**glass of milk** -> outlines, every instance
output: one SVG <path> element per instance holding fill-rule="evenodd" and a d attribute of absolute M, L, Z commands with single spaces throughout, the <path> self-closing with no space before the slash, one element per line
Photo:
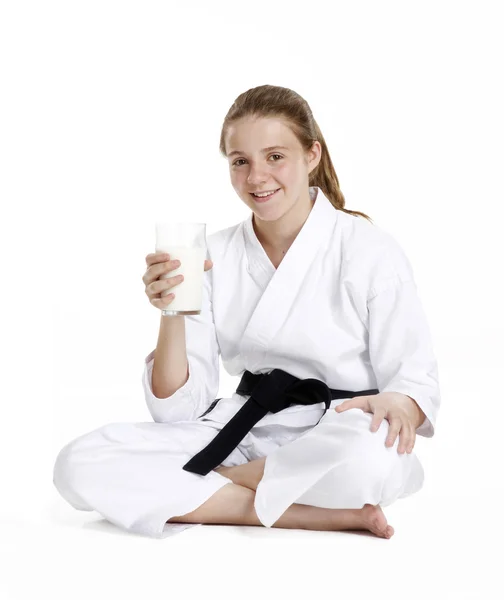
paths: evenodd
<path fill-rule="evenodd" d="M 160 276 L 160 279 L 166 279 L 180 274 L 184 275 L 184 281 L 161 293 L 163 296 L 171 293 L 175 294 L 174 300 L 162 311 L 162 316 L 191 315 L 197 315 L 201 313 L 204 270 L 204 265 L 207 251 L 206 240 L 206 223 L 182 222 L 176 223 L 156 222 L 155 227 L 156 234 L 155 251 L 168 253 L 171 260 L 180 260 L 180 266 L 176 269 Z"/>

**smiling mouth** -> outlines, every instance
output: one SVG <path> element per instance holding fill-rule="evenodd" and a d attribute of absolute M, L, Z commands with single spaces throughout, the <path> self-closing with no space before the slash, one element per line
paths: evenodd
<path fill-rule="evenodd" d="M 267 195 L 268 196 L 259 197 L 254 194 L 255 193 L 250 193 L 250 194 L 253 198 L 255 202 L 260 203 L 268 201 L 268 200 L 276 195 L 276 193 L 281 189 L 279 188 L 272 193 Z"/>

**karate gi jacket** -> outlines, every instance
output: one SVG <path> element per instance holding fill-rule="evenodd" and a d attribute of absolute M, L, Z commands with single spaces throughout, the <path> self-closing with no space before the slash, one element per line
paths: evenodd
<path fill-rule="evenodd" d="M 239 377 L 246 370 L 255 373 L 266 373 L 277 367 L 301 379 L 315 378 L 325 382 L 329 388 L 355 391 L 375 388 L 382 392 L 399 392 L 413 398 L 427 417 L 415 433 L 427 437 L 433 436 L 440 400 L 437 362 L 433 350 L 429 328 L 408 258 L 393 236 L 367 220 L 336 209 L 319 187 L 310 187 L 310 197 L 315 201 L 306 221 L 276 270 L 254 232 L 251 213 L 244 221 L 207 236 L 207 257 L 213 261 L 214 267 L 204 274 L 203 304 L 201 315 L 185 316 L 189 380 L 169 398 L 156 398 L 152 391 L 153 350 L 145 359 L 143 385 L 148 409 L 155 422 L 173 422 L 198 419 L 217 397 L 219 386 L 219 355 L 227 373 Z M 317 423 L 325 408 L 324 403 L 308 406 L 294 405 L 276 414 L 268 413 L 258 424 L 282 423 L 291 426 L 302 426 L 309 422 Z M 207 416 L 227 423 L 248 398 L 235 393 L 229 398 L 222 398 Z"/>

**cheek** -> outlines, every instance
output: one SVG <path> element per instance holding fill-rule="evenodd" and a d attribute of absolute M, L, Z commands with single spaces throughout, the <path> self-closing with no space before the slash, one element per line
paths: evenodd
<path fill-rule="evenodd" d="M 230 172 L 230 181 L 233 188 L 237 194 L 241 196 L 246 193 L 248 184 L 246 180 L 246 176 L 241 172 Z M 249 202 L 253 202 L 251 198 Z"/>
<path fill-rule="evenodd" d="M 292 164 L 283 163 L 278 165 L 275 170 L 275 174 L 285 180 L 292 180 L 296 178 L 296 166 Z"/>
<path fill-rule="evenodd" d="M 238 185 L 246 179 L 246 176 L 244 176 L 244 171 L 236 170 L 230 170 L 230 179 L 233 185 Z"/>

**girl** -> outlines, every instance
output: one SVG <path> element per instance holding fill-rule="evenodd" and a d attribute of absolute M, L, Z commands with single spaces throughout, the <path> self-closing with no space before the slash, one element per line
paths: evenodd
<path fill-rule="evenodd" d="M 410 263 L 394 238 L 374 225 L 366 214 L 347 209 L 325 141 L 306 101 L 290 89 L 266 85 L 249 90 L 238 97 L 224 119 L 219 147 L 228 162 L 232 187 L 251 211 L 247 220 L 208 236 L 202 314 L 161 317 L 157 347 L 146 357 L 143 379 L 146 401 L 154 423 L 111 423 L 75 439 L 61 450 L 54 466 L 54 483 L 62 496 L 78 510 L 96 510 L 106 519 L 127 530 L 155 537 L 163 537 L 201 523 L 239 524 L 322 530 L 367 530 L 386 539 L 394 534 L 381 508 L 422 488 L 423 469 L 413 450 L 416 434 L 431 438 L 440 403 L 437 364 Z M 145 291 L 151 304 L 159 309 L 167 308 L 182 277 L 159 278 L 180 265 L 161 252 L 146 256 Z M 216 399 L 219 383 L 219 355 L 227 372 L 242 378 L 232 397 Z"/>

